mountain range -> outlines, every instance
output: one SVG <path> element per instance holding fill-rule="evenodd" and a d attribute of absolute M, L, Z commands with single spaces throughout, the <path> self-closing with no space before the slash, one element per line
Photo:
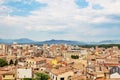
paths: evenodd
<path fill-rule="evenodd" d="M 26 38 L 22 38 L 20 39 L 0 39 L 0 43 L 3 44 L 11 44 L 15 42 L 21 44 L 36 44 L 40 45 L 45 44 L 50 44 L 48 45 L 53 44 L 63 44 L 76 45 L 93 45 L 106 44 L 120 44 L 120 40 L 106 40 L 98 42 L 85 42 L 79 41 L 65 40 L 53 40 L 55 39 L 44 41 L 36 41 Z"/>
<path fill-rule="evenodd" d="M 27 43 L 26 44 L 34 43 L 35 41 L 25 38 L 20 38 L 22 39 L 0 39 L 0 43 L 7 44 L 11 44 L 15 42 L 18 43 L 23 44 Z"/>

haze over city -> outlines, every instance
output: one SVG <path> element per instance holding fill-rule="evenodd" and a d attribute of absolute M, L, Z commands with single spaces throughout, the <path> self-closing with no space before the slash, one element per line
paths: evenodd
<path fill-rule="evenodd" d="M 64 39 L 68 40 L 87 41 L 91 41 L 110 40 L 120 40 L 120 35 L 119 37 L 120 31 L 120 0 L 0 0 L 0 38 L 7 39 L 8 39 L 29 38 L 33 40 L 40 41 L 54 39 L 60 39 L 60 40 Z"/>

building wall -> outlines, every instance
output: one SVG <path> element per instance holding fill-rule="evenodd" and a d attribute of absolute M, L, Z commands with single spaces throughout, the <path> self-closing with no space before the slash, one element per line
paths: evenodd
<path fill-rule="evenodd" d="M 2 80 L 15 80 L 15 76 L 13 75 L 3 75 Z"/>
<path fill-rule="evenodd" d="M 0 54 L 4 54 L 7 53 L 7 45 L 3 44 L 0 44 Z"/>
<path fill-rule="evenodd" d="M 37 68 L 36 61 L 28 60 L 26 61 L 28 66 L 30 67 Z"/>
<path fill-rule="evenodd" d="M 67 72 L 63 74 L 57 76 L 57 80 L 60 80 L 60 78 L 64 77 L 64 80 L 68 80 L 69 75 L 70 76 L 73 76 L 74 75 L 73 71 L 68 71 L 70 72 Z"/>
<path fill-rule="evenodd" d="M 32 69 L 17 69 L 17 78 L 32 78 Z"/>
<path fill-rule="evenodd" d="M 68 80 L 69 75 L 70 76 L 73 76 L 74 75 L 73 71 L 68 71 L 70 72 L 66 72 L 62 74 L 58 75 L 56 75 L 51 73 L 50 75 L 52 79 L 52 80 L 61 80 L 59 79 L 64 78 L 64 80 Z M 57 78 L 58 79 L 56 79 L 56 78 Z"/>
<path fill-rule="evenodd" d="M 111 78 L 120 78 L 120 75 L 117 73 L 113 73 L 115 74 L 111 74 L 110 77 Z"/>
<path fill-rule="evenodd" d="M 27 66 L 30 67 L 35 68 L 39 68 L 43 66 L 44 64 L 45 66 L 46 60 L 37 61 L 29 59 L 27 59 L 26 62 Z"/>

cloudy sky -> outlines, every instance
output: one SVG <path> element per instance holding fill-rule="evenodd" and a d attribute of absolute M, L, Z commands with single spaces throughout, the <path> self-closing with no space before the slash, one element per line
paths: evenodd
<path fill-rule="evenodd" d="M 29 38 L 33 40 L 40 41 L 54 39 L 74 40 L 83 41 L 96 41 L 112 39 L 110 40 L 116 40 L 120 39 L 120 0 L 0 0 L 0 38 L 7 39 L 8 39 Z"/>

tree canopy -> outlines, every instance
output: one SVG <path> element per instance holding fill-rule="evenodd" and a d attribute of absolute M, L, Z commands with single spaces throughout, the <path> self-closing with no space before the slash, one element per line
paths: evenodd
<path fill-rule="evenodd" d="M 120 48 L 120 44 L 102 44 L 98 45 L 79 45 L 80 47 L 89 48 L 94 47 L 95 49 L 96 46 L 105 48 L 109 48 L 114 46 L 118 46 L 119 50 Z"/>
<path fill-rule="evenodd" d="M 5 60 L 0 58 L 0 67 L 4 67 L 4 66 L 8 65 L 7 61 Z"/>
<path fill-rule="evenodd" d="M 34 80 L 36 79 L 30 78 L 24 78 L 24 80 Z"/>
<path fill-rule="evenodd" d="M 36 73 L 36 80 L 48 80 L 49 78 L 50 77 L 46 74 L 42 73 Z"/>
<path fill-rule="evenodd" d="M 79 56 L 77 55 L 71 55 L 71 58 L 74 59 L 79 59 Z"/>

